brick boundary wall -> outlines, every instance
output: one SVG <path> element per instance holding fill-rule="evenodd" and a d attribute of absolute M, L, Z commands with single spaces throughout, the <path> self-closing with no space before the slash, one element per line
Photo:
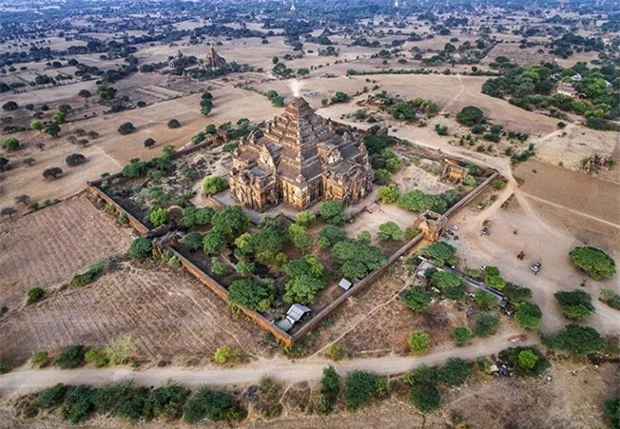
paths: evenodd
<path fill-rule="evenodd" d="M 306 322 L 298 331 L 291 335 L 285 332 L 259 313 L 246 308 L 240 307 L 241 311 L 255 323 L 265 330 L 271 333 L 279 340 L 286 345 L 291 346 L 315 328 L 327 317 L 339 308 L 342 303 L 365 287 L 372 283 L 383 274 L 401 257 L 408 252 L 423 239 L 423 235 L 419 234 L 400 248 L 382 267 L 370 273 L 364 278 Z M 148 227 L 132 215 L 98 187 L 103 181 L 117 178 L 122 176 L 121 171 L 107 177 L 87 182 L 87 189 L 94 195 L 102 199 L 112 206 L 120 213 L 125 213 L 132 228 L 142 236 L 149 231 Z M 228 297 L 228 291 L 219 283 L 181 254 L 171 246 L 165 248 L 180 260 L 181 266 L 225 301 Z M 496 171 L 487 169 L 486 172 L 493 171 L 493 174 L 479 185 L 445 213 L 446 218 L 452 216 L 487 188 L 500 174 Z M 211 146 L 214 142 L 205 142 L 173 153 L 172 159 L 189 154 Z"/>

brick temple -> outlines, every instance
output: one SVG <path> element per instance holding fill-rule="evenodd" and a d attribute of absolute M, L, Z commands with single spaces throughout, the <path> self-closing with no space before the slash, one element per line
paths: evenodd
<path fill-rule="evenodd" d="M 303 98 L 295 97 L 289 102 L 283 114 L 268 122 L 265 128 L 254 132 L 246 139 L 242 139 L 233 157 L 233 161 L 229 171 L 229 184 L 232 197 L 242 205 L 253 210 L 262 211 L 283 203 L 298 209 L 305 209 L 320 201 L 329 200 L 339 200 L 348 205 L 359 201 L 366 197 L 372 188 L 372 170 L 365 147 L 354 133 L 316 114 Z"/>

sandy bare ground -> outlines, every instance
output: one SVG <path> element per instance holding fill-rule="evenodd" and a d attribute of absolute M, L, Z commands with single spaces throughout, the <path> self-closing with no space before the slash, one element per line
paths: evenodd
<path fill-rule="evenodd" d="M 70 287 L 53 295 L 35 306 L 28 306 L 0 320 L 0 343 L 4 345 L 0 351 L 0 356 L 12 361 L 27 359 L 35 350 L 48 350 L 53 353 L 72 344 L 103 345 L 120 336 L 130 334 L 135 341 L 138 355 L 154 360 L 164 358 L 181 362 L 187 358 L 210 358 L 217 347 L 224 345 L 241 348 L 248 353 L 255 353 L 264 334 L 257 326 L 242 318 L 232 316 L 227 304 L 183 269 L 174 270 L 159 265 L 122 263 L 120 267 L 102 276 L 93 283 L 84 287 Z"/>
<path fill-rule="evenodd" d="M 49 288 L 59 283 L 68 281 L 73 274 L 95 260 L 128 250 L 132 235 L 130 229 L 120 228 L 113 219 L 94 207 L 84 196 L 78 196 L 25 216 L 0 222 L 0 288 L 0 303 L 13 309 L 24 300 L 25 293 L 29 288 L 36 287 Z"/>

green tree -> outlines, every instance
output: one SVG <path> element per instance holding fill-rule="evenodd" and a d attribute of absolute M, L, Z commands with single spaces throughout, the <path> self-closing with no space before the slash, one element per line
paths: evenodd
<path fill-rule="evenodd" d="M 533 303 L 526 302 L 520 304 L 515 314 L 515 318 L 520 328 L 525 329 L 536 329 L 540 327 L 542 318 L 542 312 L 539 306 Z"/>
<path fill-rule="evenodd" d="M 318 241 L 319 247 L 325 248 L 328 247 L 333 247 L 337 243 L 346 240 L 347 234 L 345 230 L 340 227 L 332 225 L 326 225 L 319 233 Z"/>
<path fill-rule="evenodd" d="M 222 250 L 226 244 L 226 237 L 220 231 L 214 230 L 204 235 L 203 240 L 203 250 L 209 255 L 218 255 Z"/>
<path fill-rule="evenodd" d="M 419 254 L 432 260 L 435 265 L 439 267 L 456 265 L 458 262 L 458 258 L 456 255 L 456 248 L 448 243 L 444 242 L 435 242 L 420 251 Z"/>
<path fill-rule="evenodd" d="M 149 215 L 149 219 L 152 225 L 156 227 L 162 225 L 166 224 L 168 221 L 168 212 L 165 208 L 161 207 L 157 207 L 151 211 Z"/>
<path fill-rule="evenodd" d="M 228 362 L 230 360 L 231 356 L 231 349 L 227 346 L 224 345 L 217 348 L 214 354 L 214 361 L 219 364 L 224 364 Z"/>
<path fill-rule="evenodd" d="M 213 176 L 206 178 L 203 184 L 203 190 L 206 196 L 210 196 L 218 193 L 224 190 L 228 187 L 228 184 L 224 178 L 220 176 Z"/>
<path fill-rule="evenodd" d="M 183 415 L 183 407 L 191 392 L 186 388 L 172 381 L 168 381 L 163 385 L 152 390 L 145 404 L 143 413 L 147 418 L 162 418 L 168 421 L 177 420 Z"/>
<path fill-rule="evenodd" d="M 130 253 L 133 259 L 140 261 L 148 259 L 152 254 L 152 245 L 151 240 L 144 237 L 137 237 L 132 243 L 130 247 Z"/>
<path fill-rule="evenodd" d="M 28 304 L 29 303 L 33 303 L 42 300 L 45 295 L 45 290 L 39 287 L 35 287 L 28 290 L 26 294 Z"/>
<path fill-rule="evenodd" d="M 50 359 L 49 355 L 47 351 L 38 351 L 34 352 L 30 360 L 31 363 L 33 367 L 43 368 L 47 366 L 49 364 L 50 360 Z"/>
<path fill-rule="evenodd" d="M 3 148 L 8 151 L 15 151 L 19 149 L 20 147 L 20 141 L 15 138 L 12 137 L 5 140 L 4 140 L 3 144 Z"/>
<path fill-rule="evenodd" d="M 465 360 L 458 358 L 450 358 L 438 369 L 437 373 L 438 379 L 447 386 L 456 386 L 462 384 L 472 376 L 470 364 Z"/>
<path fill-rule="evenodd" d="M 574 265 L 586 273 L 594 280 L 598 281 L 613 277 L 616 272 L 615 262 L 611 257 L 601 250 L 593 247 L 576 247 L 569 254 Z"/>
<path fill-rule="evenodd" d="M 479 337 L 487 337 L 492 335 L 496 333 L 500 325 L 500 320 L 495 316 L 489 313 L 483 312 L 477 315 L 472 330 L 474 334 Z"/>
<path fill-rule="evenodd" d="M 604 404 L 606 418 L 609 425 L 612 429 L 620 429 L 620 398 L 613 399 L 607 399 Z"/>
<path fill-rule="evenodd" d="M 214 275 L 219 276 L 225 274 L 228 270 L 228 265 L 219 261 L 216 257 L 212 257 L 210 263 L 211 261 L 211 271 Z"/>
<path fill-rule="evenodd" d="M 506 282 L 501 275 L 499 269 L 493 266 L 487 266 L 484 271 L 484 281 L 487 286 L 491 287 L 500 291 L 504 289 Z"/>
<path fill-rule="evenodd" d="M 187 246 L 192 252 L 201 249 L 203 246 L 203 235 L 196 231 L 192 231 L 186 235 L 182 238 L 181 243 Z"/>
<path fill-rule="evenodd" d="M 42 121 L 38 120 L 34 120 L 30 122 L 30 127 L 32 130 L 41 131 L 44 129 L 44 125 Z"/>
<path fill-rule="evenodd" d="M 56 123 L 55 122 L 49 125 L 48 125 L 45 131 L 46 133 L 52 137 L 58 137 L 61 131 L 61 127 Z"/>
<path fill-rule="evenodd" d="M 536 365 L 539 359 L 537 355 L 533 351 L 529 349 L 524 349 L 518 353 L 517 358 L 517 362 L 519 367 L 524 370 L 533 370 Z"/>
<path fill-rule="evenodd" d="M 314 221 L 316 217 L 314 214 L 306 210 L 303 210 L 296 215 L 296 223 L 304 227 L 307 227 L 311 225 Z"/>
<path fill-rule="evenodd" d="M 457 121 L 465 125 L 470 126 L 483 123 L 485 122 L 484 113 L 478 108 L 474 106 L 467 106 L 462 109 L 456 116 Z"/>
<path fill-rule="evenodd" d="M 345 222 L 346 218 L 346 214 L 344 209 L 344 205 L 339 201 L 334 200 L 324 202 L 320 208 L 319 212 L 320 216 L 324 219 L 326 223 L 333 225 L 339 225 Z"/>
<path fill-rule="evenodd" d="M 289 237 L 292 243 L 299 249 L 304 253 L 312 246 L 312 239 L 306 232 L 306 228 L 301 225 L 295 223 L 289 226 Z"/>
<path fill-rule="evenodd" d="M 465 294 L 465 289 L 460 278 L 455 274 L 445 271 L 436 271 L 431 277 L 431 285 L 432 285 L 440 290 L 446 298 L 458 301 L 464 298 Z"/>
<path fill-rule="evenodd" d="M 525 301 L 531 298 L 532 294 L 531 289 L 510 283 L 506 283 L 506 285 L 503 291 L 504 295 L 512 302 L 517 303 Z"/>
<path fill-rule="evenodd" d="M 452 335 L 454 339 L 457 346 L 462 346 L 468 343 L 473 339 L 473 335 L 471 331 L 466 327 L 462 326 L 463 327 L 455 327 L 452 331 Z"/>
<path fill-rule="evenodd" d="M 376 390 L 376 376 L 370 372 L 358 370 L 355 370 L 348 373 L 345 378 L 344 385 L 344 397 L 347 408 L 354 410 L 369 404 Z"/>
<path fill-rule="evenodd" d="M 427 292 L 425 288 L 421 286 L 417 286 L 409 289 L 407 291 L 402 297 L 402 302 L 416 312 L 421 312 L 427 308 L 431 304 L 432 300 L 431 295 Z"/>
<path fill-rule="evenodd" d="M 265 280 L 259 281 L 248 279 L 241 279 L 233 282 L 229 288 L 228 300 L 230 304 L 245 307 L 252 310 L 261 311 L 265 311 L 269 309 L 274 299 L 273 286 L 271 282 Z"/>
<path fill-rule="evenodd" d="M 400 228 L 394 221 L 389 221 L 379 225 L 377 236 L 382 240 L 390 241 L 394 241 L 402 239 L 404 235 L 403 231 Z"/>
<path fill-rule="evenodd" d="M 479 308 L 485 310 L 489 310 L 493 308 L 495 304 L 495 300 L 494 296 L 487 292 L 482 290 L 477 290 L 474 295 L 474 300 Z"/>
<path fill-rule="evenodd" d="M 430 336 L 426 333 L 422 331 L 414 331 L 409 334 L 408 339 L 408 344 L 411 352 L 415 354 L 422 354 L 429 350 L 430 344 Z"/>
<path fill-rule="evenodd" d="M 103 101 L 104 100 L 110 100 L 114 98 L 116 94 L 117 90 L 114 88 L 104 83 L 102 83 L 97 86 L 97 93 Z"/>
<path fill-rule="evenodd" d="M 335 104 L 336 103 L 344 103 L 349 101 L 349 97 L 346 93 L 339 91 L 338 90 L 332 98 L 331 97 L 331 102 Z"/>
<path fill-rule="evenodd" d="M 63 171 L 61 168 L 57 167 L 52 167 L 45 169 L 42 174 L 43 178 L 46 179 L 56 179 L 62 175 Z"/>
<path fill-rule="evenodd" d="M 333 246 L 331 254 L 334 259 L 341 264 L 340 271 L 343 276 L 351 279 L 362 278 L 369 272 L 379 268 L 386 263 L 386 259 L 380 248 L 370 245 L 358 242 L 348 241 L 342 241 L 337 243 Z"/>
<path fill-rule="evenodd" d="M 242 276 L 245 277 L 249 276 L 253 274 L 255 270 L 255 264 L 251 262 L 247 261 L 240 261 L 236 264 L 235 268 L 237 272 L 238 273 Z"/>
<path fill-rule="evenodd" d="M 231 206 L 214 214 L 211 220 L 213 230 L 222 233 L 227 239 L 231 239 L 238 233 L 248 226 L 250 221 L 249 217 L 241 207 L 237 206 Z"/>
<path fill-rule="evenodd" d="M 440 409 L 441 405 L 441 398 L 439 392 L 434 384 L 416 384 L 410 388 L 409 395 L 410 400 L 415 407 L 420 411 L 424 413 L 429 413 Z"/>
<path fill-rule="evenodd" d="M 590 327 L 573 324 L 569 324 L 557 332 L 550 335 L 542 333 L 541 338 L 544 344 L 549 347 L 559 349 L 575 355 L 587 355 L 595 352 L 599 352 L 603 350 L 605 346 L 605 341 L 598 331 Z"/>
<path fill-rule="evenodd" d="M 66 120 L 66 114 L 64 111 L 60 111 L 60 110 L 56 112 L 55 113 L 53 119 L 57 124 L 64 124 Z"/>
<path fill-rule="evenodd" d="M 285 286 L 286 294 L 285 292 L 284 299 L 286 302 L 313 303 L 316 297 L 316 295 L 325 285 L 323 279 L 307 275 L 300 275 L 288 281 Z"/>
<path fill-rule="evenodd" d="M 591 296 L 587 293 L 579 289 L 576 289 L 572 291 L 561 291 L 554 294 L 555 297 L 559 304 L 562 311 L 567 318 L 574 320 L 581 320 L 590 317 L 594 311 L 594 307 L 592 303 Z"/>
<path fill-rule="evenodd" d="M 400 192 L 396 184 L 388 184 L 390 185 L 380 186 L 378 193 L 378 198 L 380 202 L 388 204 L 394 203 L 398 200 L 400 196 Z"/>
<path fill-rule="evenodd" d="M 209 421 L 219 421 L 225 419 L 231 412 L 234 408 L 232 401 L 228 393 L 221 391 L 215 391 L 207 386 L 202 386 L 189 397 L 183 408 L 183 420 L 188 423 L 194 423 L 206 417 Z"/>

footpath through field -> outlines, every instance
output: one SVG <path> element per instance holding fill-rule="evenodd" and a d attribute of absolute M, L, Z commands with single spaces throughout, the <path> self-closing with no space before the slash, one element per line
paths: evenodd
<path fill-rule="evenodd" d="M 322 358 L 313 358 L 298 360 L 289 360 L 284 358 L 260 359 L 247 365 L 230 368 L 207 367 L 201 368 L 167 367 L 153 367 L 140 372 L 127 368 L 80 368 L 71 370 L 51 369 L 29 369 L 17 370 L 0 376 L 0 392 L 7 394 L 25 394 L 38 391 L 58 383 L 73 384 L 84 384 L 96 386 L 124 380 L 133 380 L 136 384 L 148 386 L 158 385 L 171 379 L 187 386 L 207 385 L 234 385 L 256 383 L 265 375 L 270 376 L 284 383 L 293 383 L 303 381 L 314 381 L 320 379 L 324 367 L 332 363 L 341 375 L 354 370 L 366 370 L 382 375 L 402 374 L 418 364 L 437 365 L 452 357 L 458 357 L 470 360 L 483 356 L 495 354 L 511 346 L 535 344 L 536 340 L 534 336 L 526 341 L 514 344 L 508 339 L 513 336 L 504 334 L 503 338 L 491 338 L 476 341 L 475 345 L 441 351 L 423 356 L 397 356 L 391 355 L 375 358 L 358 358 L 335 363 Z"/>

